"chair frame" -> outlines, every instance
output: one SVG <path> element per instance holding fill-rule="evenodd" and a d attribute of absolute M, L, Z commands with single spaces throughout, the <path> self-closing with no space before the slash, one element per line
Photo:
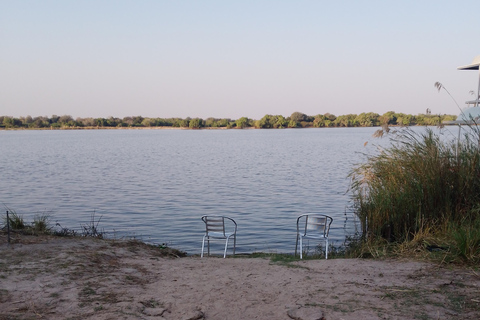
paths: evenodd
<path fill-rule="evenodd" d="M 302 214 L 297 219 L 297 235 L 295 251 L 295 256 L 297 256 L 297 250 L 299 242 L 300 244 L 300 259 L 303 259 L 303 238 L 310 239 L 321 240 L 325 241 L 325 259 L 328 259 L 328 238 L 330 227 L 333 221 L 333 218 L 327 215 L 321 214 Z M 313 218 L 317 221 L 320 219 L 320 222 L 313 222 L 313 221 L 309 223 L 309 218 Z M 301 221 L 302 217 L 305 223 L 303 226 L 303 221 Z M 302 226 L 299 224 L 302 223 Z"/>
<path fill-rule="evenodd" d="M 202 244 L 201 259 L 204 255 L 205 240 L 207 240 L 207 255 L 210 256 L 210 239 L 219 239 L 226 240 L 225 245 L 224 254 L 223 258 L 226 258 L 227 250 L 229 240 L 232 236 L 234 241 L 233 248 L 233 255 L 235 255 L 236 242 L 237 224 L 232 218 L 224 216 L 212 215 L 206 215 L 201 218 L 205 224 L 206 231 L 203 237 Z M 233 232 L 226 232 L 225 227 L 225 220 L 228 220 L 232 222 L 234 227 Z"/>

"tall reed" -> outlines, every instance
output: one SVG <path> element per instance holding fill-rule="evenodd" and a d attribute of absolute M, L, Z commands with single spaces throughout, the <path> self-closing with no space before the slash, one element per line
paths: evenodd
<path fill-rule="evenodd" d="M 361 222 L 364 239 L 385 239 L 390 242 L 400 242 L 413 240 L 418 233 L 423 233 L 426 229 L 430 232 L 444 232 L 449 224 L 459 225 L 465 222 L 480 219 L 479 210 L 475 210 L 480 202 L 480 164 L 479 129 L 475 126 L 465 128 L 460 138 L 447 140 L 439 134 L 428 128 L 422 133 L 416 133 L 407 128 L 401 130 L 391 137 L 392 145 L 374 156 L 369 157 L 366 163 L 355 167 L 350 174 L 352 181 L 352 189 L 356 212 Z"/>

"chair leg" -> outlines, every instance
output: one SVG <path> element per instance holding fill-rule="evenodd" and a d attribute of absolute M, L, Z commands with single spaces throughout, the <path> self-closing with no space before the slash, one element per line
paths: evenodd
<path fill-rule="evenodd" d="M 233 253 L 233 257 L 235 255 L 236 241 L 236 235 L 234 235 L 234 244 Z"/>
<path fill-rule="evenodd" d="M 302 236 L 300 236 L 300 259 L 303 259 L 303 247 Z"/>
<path fill-rule="evenodd" d="M 207 255 L 210 256 L 210 246 L 209 243 L 210 245 L 210 240 L 208 236 L 207 238 Z"/>
<path fill-rule="evenodd" d="M 299 235 L 297 232 L 296 242 L 295 251 L 295 258 L 297 255 L 298 241 Z"/>
<path fill-rule="evenodd" d="M 204 235 L 202 242 L 201 259 L 202 257 L 203 259 L 204 251 L 205 237 Z"/>
<path fill-rule="evenodd" d="M 327 261 L 328 257 L 328 237 L 325 241 L 325 258 Z"/>
<path fill-rule="evenodd" d="M 229 238 L 227 238 L 226 241 L 224 253 L 224 260 L 226 257 L 227 250 Z"/>

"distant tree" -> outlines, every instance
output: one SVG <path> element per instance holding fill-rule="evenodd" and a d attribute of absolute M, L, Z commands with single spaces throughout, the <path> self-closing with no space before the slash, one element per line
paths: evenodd
<path fill-rule="evenodd" d="M 50 119 L 49 118 L 49 123 L 52 124 L 57 123 L 59 121 L 60 117 L 56 115 L 52 115 Z"/>
<path fill-rule="evenodd" d="M 132 118 L 132 126 L 142 126 L 142 122 L 144 119 L 144 118 L 140 116 L 136 116 Z"/>
<path fill-rule="evenodd" d="M 132 126 L 133 124 L 133 118 L 131 117 L 124 117 L 122 120 L 122 122 L 126 124 L 128 126 Z"/>
<path fill-rule="evenodd" d="M 324 116 L 325 119 L 330 121 L 334 121 L 336 118 L 336 116 L 330 113 L 325 113 Z"/>
<path fill-rule="evenodd" d="M 271 115 L 266 115 L 261 119 L 256 121 L 255 126 L 258 128 L 273 128 L 272 117 Z"/>
<path fill-rule="evenodd" d="M 203 120 L 200 118 L 194 118 L 189 121 L 189 128 L 194 129 L 198 129 L 202 127 L 203 125 Z"/>
<path fill-rule="evenodd" d="M 325 117 L 321 114 L 317 114 L 319 115 L 314 116 L 313 125 L 313 127 L 324 127 L 325 125 Z"/>
<path fill-rule="evenodd" d="M 58 123 L 59 123 L 63 126 L 68 126 L 70 121 L 71 123 L 73 120 L 73 118 L 69 115 L 63 115 L 58 118 Z"/>
<path fill-rule="evenodd" d="M 414 123 L 417 125 L 421 125 L 421 126 L 425 125 L 425 115 L 423 114 L 419 114 L 415 116 L 414 117 Z"/>
<path fill-rule="evenodd" d="M 27 124 L 27 126 L 33 122 L 33 118 L 29 115 L 27 115 L 24 119 L 24 121 L 23 121 L 26 126 Z"/>
<path fill-rule="evenodd" d="M 291 114 L 290 119 L 296 122 L 298 122 L 307 121 L 308 117 L 306 114 L 299 112 L 295 112 Z"/>
<path fill-rule="evenodd" d="M 98 127 L 102 127 L 106 126 L 107 122 L 106 123 L 106 119 L 102 118 L 95 118 L 94 121 L 94 125 Z"/>
<path fill-rule="evenodd" d="M 436 115 L 428 114 L 429 115 L 425 115 L 424 124 L 425 125 L 432 126 L 436 126 L 440 124 L 442 119 L 440 115 Z"/>
<path fill-rule="evenodd" d="M 4 117 L 3 118 L 3 126 L 5 126 L 7 128 L 12 128 L 14 126 L 14 122 L 12 117 L 6 116 Z"/>
<path fill-rule="evenodd" d="M 154 122 L 153 126 L 171 126 L 171 122 L 170 124 L 166 119 L 160 118 L 156 118 L 151 120 L 154 120 Z"/>
<path fill-rule="evenodd" d="M 228 118 L 222 118 L 224 119 L 219 119 L 217 122 L 217 126 L 220 127 L 227 127 L 231 126 L 232 120 Z"/>
<path fill-rule="evenodd" d="M 46 117 L 41 116 L 33 118 L 33 124 L 32 122 L 31 126 L 37 128 L 49 127 L 50 125 L 50 120 Z"/>
<path fill-rule="evenodd" d="M 404 126 L 410 126 L 412 123 L 412 115 L 408 115 L 403 113 L 395 113 L 394 115 L 396 118 L 397 125 Z"/>
<path fill-rule="evenodd" d="M 365 127 L 369 127 L 376 126 L 377 124 L 379 115 L 375 113 L 369 112 L 371 113 L 362 113 L 358 115 L 355 119 L 359 126 Z"/>
<path fill-rule="evenodd" d="M 189 120 L 188 120 L 189 118 L 185 119 L 180 119 L 178 123 L 179 125 L 179 127 L 189 127 Z"/>
<path fill-rule="evenodd" d="M 210 117 L 205 120 L 205 127 L 217 127 L 216 119 L 212 117 Z"/>
<path fill-rule="evenodd" d="M 288 128 L 296 128 L 301 127 L 300 123 L 292 119 L 290 119 L 290 121 L 288 123 Z"/>
<path fill-rule="evenodd" d="M 162 123 L 163 122 L 165 126 L 171 126 L 173 127 L 175 123 L 175 119 L 173 118 L 170 118 L 166 119 L 162 119 Z"/>
<path fill-rule="evenodd" d="M 154 126 L 156 121 L 154 120 L 156 119 L 148 118 L 144 118 L 141 123 L 142 126 L 146 127 L 150 127 Z"/>
<path fill-rule="evenodd" d="M 382 125 L 396 125 L 397 123 L 397 119 L 394 111 L 390 111 L 383 114 L 383 115 L 379 117 L 379 119 Z"/>
<path fill-rule="evenodd" d="M 110 118 L 106 119 L 106 125 L 110 127 L 121 127 L 122 125 L 122 120 L 118 118 L 112 117 L 108 117 Z"/>
<path fill-rule="evenodd" d="M 458 117 L 454 115 L 450 115 L 444 114 L 442 117 L 442 121 L 455 121 L 457 118 Z"/>
<path fill-rule="evenodd" d="M 246 117 L 241 117 L 235 121 L 237 129 L 238 128 L 243 129 L 250 126 L 250 120 Z"/>
<path fill-rule="evenodd" d="M 288 126 L 288 122 L 286 118 L 285 118 L 281 115 L 278 115 L 274 116 L 274 119 L 272 119 L 273 124 L 273 128 L 284 128 Z"/>
<path fill-rule="evenodd" d="M 90 117 L 91 118 L 77 118 L 77 122 L 81 123 L 83 126 L 87 127 L 91 127 L 95 125 L 94 119 Z"/>
<path fill-rule="evenodd" d="M 356 121 L 357 115 L 355 114 L 350 114 L 346 115 L 343 115 L 339 116 L 333 121 L 336 126 L 341 127 L 353 127 L 358 125 L 358 121 Z"/>

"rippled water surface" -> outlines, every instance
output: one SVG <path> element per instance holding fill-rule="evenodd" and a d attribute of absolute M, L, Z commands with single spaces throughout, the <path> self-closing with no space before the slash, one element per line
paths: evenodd
<path fill-rule="evenodd" d="M 62 226 L 74 229 L 88 223 L 94 210 L 97 218 L 101 217 L 100 227 L 116 236 L 135 236 L 147 242 L 165 243 L 193 254 L 199 253 L 204 229 L 200 216 L 212 214 L 230 216 L 238 222 L 238 252 L 262 251 L 293 252 L 295 247 L 296 216 L 306 213 L 325 213 L 335 218 L 330 236 L 339 243 L 353 230 L 352 215 L 344 210 L 350 205 L 347 175 L 353 165 L 365 161 L 364 153 L 373 154 L 380 141 L 371 137 L 376 128 L 331 128 L 323 129 L 247 130 L 113 130 L 69 131 L 1 131 L 0 136 L 1 203 L 32 221 L 34 213 L 52 212 L 52 222 L 59 222 Z"/>

